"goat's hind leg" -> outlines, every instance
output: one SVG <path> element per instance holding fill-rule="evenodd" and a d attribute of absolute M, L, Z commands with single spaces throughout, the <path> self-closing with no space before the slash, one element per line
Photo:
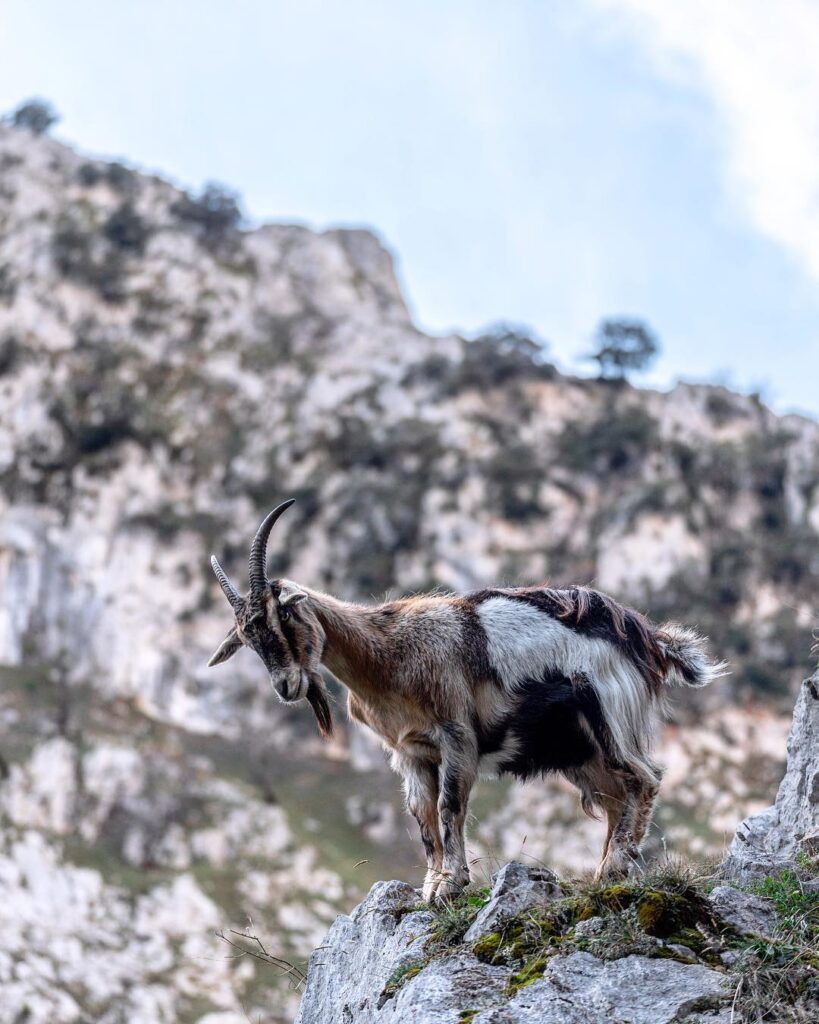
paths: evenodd
<path fill-rule="evenodd" d="M 595 808 L 601 808 L 605 814 L 608 826 L 600 861 L 595 873 L 596 878 L 626 875 L 636 860 L 637 851 L 633 838 L 634 822 L 637 809 L 637 787 L 630 774 L 600 757 L 575 771 L 571 778 L 581 791 L 583 811 L 593 816 Z"/>
<path fill-rule="evenodd" d="M 615 809 L 610 816 L 610 839 L 597 874 L 628 875 L 641 867 L 640 848 L 650 821 L 662 774 L 659 768 L 649 763 L 645 770 L 640 771 L 621 767 L 611 769 L 612 775 L 619 778 L 624 794 L 620 814 Z"/>
<path fill-rule="evenodd" d="M 653 812 L 664 770 L 652 762 L 648 762 L 649 773 L 643 780 L 637 798 L 637 806 L 635 816 L 633 832 L 633 840 L 638 852 L 642 844 L 645 834 L 653 816 Z"/>

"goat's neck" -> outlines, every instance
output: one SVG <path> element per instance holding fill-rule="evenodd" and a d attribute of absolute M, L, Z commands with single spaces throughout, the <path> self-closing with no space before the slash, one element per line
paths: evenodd
<path fill-rule="evenodd" d="M 357 695 L 366 698 L 383 687 L 383 679 L 390 676 L 387 663 L 389 659 L 382 628 L 378 620 L 378 609 L 341 601 L 322 593 L 308 590 L 311 606 L 325 634 L 325 645 L 322 661 L 335 676 Z"/>

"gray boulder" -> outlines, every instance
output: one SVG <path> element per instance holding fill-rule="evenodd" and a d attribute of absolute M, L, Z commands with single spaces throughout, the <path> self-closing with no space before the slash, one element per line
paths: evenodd
<path fill-rule="evenodd" d="M 482 963 L 470 954 L 462 952 L 453 956 L 434 960 L 423 970 L 404 985 L 393 998 L 383 1004 L 379 1015 L 350 1018 L 351 1024 L 358 1024 L 359 1020 L 395 1024 L 414 1022 L 418 1024 L 455 1024 L 462 1019 L 461 1015 L 465 1009 L 475 1010 L 496 1005 L 503 1000 L 510 973 L 507 968 L 495 967 Z M 315 1018 L 323 1024 L 324 1018 Z"/>
<path fill-rule="evenodd" d="M 777 916 L 771 901 L 763 897 L 757 896 L 729 886 L 717 886 L 707 897 L 717 916 L 741 934 L 774 937 L 777 925 Z"/>
<path fill-rule="evenodd" d="M 787 745 L 788 756 L 786 773 L 781 783 L 773 806 L 758 814 L 745 819 L 738 827 L 723 865 L 725 876 L 742 880 L 748 880 L 793 866 L 799 853 L 804 852 L 812 856 L 819 856 L 819 672 L 803 682 L 795 707 L 793 722 Z"/>
<path fill-rule="evenodd" d="M 612 961 L 603 961 L 587 953 L 578 952 L 552 958 L 542 978 L 519 991 L 515 997 L 503 1006 L 476 1014 L 472 1024 L 672 1024 L 712 1021 L 716 1024 L 728 1024 L 731 1015 L 727 1005 L 732 985 L 724 975 L 700 965 L 685 965 L 674 961 L 632 956 Z"/>
<path fill-rule="evenodd" d="M 389 1019 L 379 1016 L 378 1003 L 389 980 L 401 970 L 409 969 L 423 958 L 423 945 L 433 916 L 428 912 L 414 910 L 419 898 L 415 889 L 402 881 L 376 882 L 366 899 L 348 916 L 338 916 L 322 943 L 312 954 L 308 966 L 308 981 L 295 1024 L 347 1024 Z"/>
<path fill-rule="evenodd" d="M 473 943 L 485 935 L 498 931 L 505 921 L 518 914 L 547 902 L 562 895 L 557 876 L 547 868 L 529 867 L 513 862 L 504 866 L 496 875 L 489 901 L 482 909 L 465 935 L 465 941 Z"/>
<path fill-rule="evenodd" d="M 633 955 L 606 962 L 584 951 L 551 957 L 541 978 L 510 995 L 511 968 L 483 963 L 472 954 L 468 943 L 451 952 L 431 950 L 427 945 L 434 919 L 428 911 L 416 911 L 417 893 L 409 886 L 396 881 L 378 883 L 350 917 L 339 917 L 309 963 L 307 984 L 296 1024 L 458 1024 L 465 1019 L 477 1024 L 665 1024 L 728 1024 L 731 979 L 702 965 Z M 505 899 L 526 910 L 526 901 L 534 892 L 539 900 L 553 896 L 555 881 L 512 864 L 497 877 L 493 894 L 500 922 L 505 914 Z"/>

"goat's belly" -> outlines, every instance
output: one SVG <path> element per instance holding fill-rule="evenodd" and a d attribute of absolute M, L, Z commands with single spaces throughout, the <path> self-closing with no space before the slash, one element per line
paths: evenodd
<path fill-rule="evenodd" d="M 509 772 L 509 767 L 520 755 L 520 744 L 515 736 L 507 732 L 499 748 L 486 753 L 481 753 L 479 757 L 479 773 L 482 778 L 497 778 Z"/>
<path fill-rule="evenodd" d="M 538 679 L 528 680 L 518 691 L 515 707 L 502 720 L 483 730 L 479 738 L 480 774 L 497 775 L 509 773 L 524 779 L 551 772 L 577 768 L 594 758 L 600 749 L 590 728 L 584 709 L 570 680 L 552 674 L 548 681 Z"/>

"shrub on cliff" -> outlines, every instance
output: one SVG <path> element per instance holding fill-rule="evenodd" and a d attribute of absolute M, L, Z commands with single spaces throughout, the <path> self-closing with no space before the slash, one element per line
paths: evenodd
<path fill-rule="evenodd" d="M 37 135 L 41 135 L 45 133 L 55 124 L 59 121 L 59 116 L 54 108 L 48 101 L 38 98 L 32 98 L 20 104 L 12 113 L 9 118 L 10 122 L 16 127 L 25 129 Z"/>
<path fill-rule="evenodd" d="M 199 230 L 206 242 L 214 243 L 222 239 L 238 228 L 241 220 L 241 213 L 238 194 L 220 184 L 211 182 L 206 184 L 199 196 L 195 197 L 185 194 L 172 205 L 172 213 L 180 220 L 193 226 Z"/>
<path fill-rule="evenodd" d="M 601 378 L 620 380 L 624 379 L 630 371 L 638 371 L 647 368 L 659 353 L 659 343 L 656 336 L 646 324 L 638 320 L 621 318 L 603 320 L 597 331 L 598 349 L 589 357 L 598 362 Z"/>
<path fill-rule="evenodd" d="M 558 460 L 570 469 L 582 472 L 609 472 L 627 469 L 638 463 L 657 442 L 659 437 L 657 421 L 642 406 L 634 404 L 618 409 L 610 405 L 599 418 L 588 423 L 581 421 L 569 421 L 557 438 L 556 443 Z"/>

